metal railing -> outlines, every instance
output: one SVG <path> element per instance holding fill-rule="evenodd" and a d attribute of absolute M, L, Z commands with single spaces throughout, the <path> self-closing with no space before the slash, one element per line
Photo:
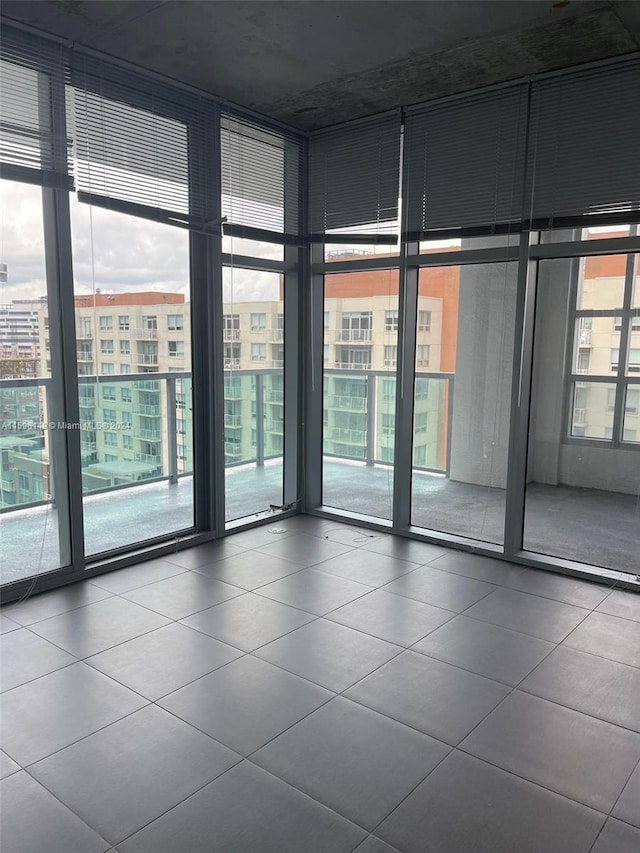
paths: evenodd
<path fill-rule="evenodd" d="M 372 340 L 372 329 L 363 329 L 343 328 L 334 331 L 334 340 L 337 342 L 362 343 L 370 343 Z"/>

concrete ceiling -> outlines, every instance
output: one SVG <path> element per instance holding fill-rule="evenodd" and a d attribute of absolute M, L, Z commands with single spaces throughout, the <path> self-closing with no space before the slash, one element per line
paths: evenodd
<path fill-rule="evenodd" d="M 531 74 L 631 52 L 640 49 L 640 2 L 628 0 L 621 2 L 581 0 L 534 0 L 443 2 L 420 0 L 346 0 L 274 2 L 270 0 L 162 0 L 89 0 L 3 0 L 2 15 L 160 73 L 302 129 L 314 129 L 350 119 Z"/>

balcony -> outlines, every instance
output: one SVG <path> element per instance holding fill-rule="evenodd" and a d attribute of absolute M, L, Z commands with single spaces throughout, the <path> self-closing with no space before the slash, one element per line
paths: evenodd
<path fill-rule="evenodd" d="M 89 340 L 93 339 L 93 334 L 91 330 L 83 329 L 76 329 L 76 340 Z"/>
<path fill-rule="evenodd" d="M 162 434 L 160 430 L 139 429 L 135 431 L 135 436 L 145 440 L 156 442 L 161 441 L 162 437 Z"/>
<path fill-rule="evenodd" d="M 334 367 L 341 370 L 364 371 L 369 371 L 371 368 L 371 363 L 369 362 L 362 363 L 350 362 L 342 362 L 338 361 L 334 363 Z"/>
<path fill-rule="evenodd" d="M 133 406 L 133 413 L 149 417 L 159 417 L 161 413 L 161 409 L 159 405 L 154 404 L 134 403 Z"/>
<path fill-rule="evenodd" d="M 224 414 L 224 427 L 237 428 L 242 427 L 242 416 L 238 414 Z"/>
<path fill-rule="evenodd" d="M 574 408 L 573 413 L 573 424 L 576 426 L 585 426 L 587 422 L 587 410 L 584 408 Z"/>
<path fill-rule="evenodd" d="M 236 341 L 240 340 L 240 329 L 223 329 L 223 341 Z"/>
<path fill-rule="evenodd" d="M 366 412 L 366 398 L 362 397 L 341 395 L 325 395 L 325 408 L 343 410 L 347 410 L 359 412 Z"/>
<path fill-rule="evenodd" d="M 240 358 L 224 358 L 224 370 L 239 369 L 240 367 Z"/>
<path fill-rule="evenodd" d="M 140 452 L 135 452 L 134 457 L 135 461 L 149 464 L 154 465 L 160 465 L 162 462 L 162 456 L 155 454 L 151 454 Z"/>
<path fill-rule="evenodd" d="M 94 360 L 92 352 L 82 351 L 77 351 L 77 361 L 81 363 L 89 363 Z"/>
<path fill-rule="evenodd" d="M 579 347 L 586 347 L 591 346 L 592 340 L 592 331 L 589 329 L 583 329 L 579 331 Z"/>
<path fill-rule="evenodd" d="M 134 358 L 135 363 L 143 365 L 158 365 L 158 353 L 138 353 Z"/>

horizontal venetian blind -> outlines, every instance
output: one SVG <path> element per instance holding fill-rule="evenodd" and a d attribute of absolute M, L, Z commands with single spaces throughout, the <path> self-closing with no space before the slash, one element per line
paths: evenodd
<path fill-rule="evenodd" d="M 561 217 L 640 211 L 640 59 L 636 56 L 589 69 L 583 69 L 536 80 L 532 85 L 530 149 L 528 176 L 529 205 L 533 218 L 552 221 Z"/>
<path fill-rule="evenodd" d="M 296 142 L 241 120 L 227 116 L 221 120 L 221 171 L 222 213 L 229 224 L 278 233 L 297 234 L 299 230 L 299 195 L 301 183 L 300 171 L 301 167 L 300 148 Z"/>
<path fill-rule="evenodd" d="M 309 162 L 310 230 L 316 234 L 339 229 L 345 231 L 363 226 L 394 222 L 398 216 L 400 152 L 400 112 L 311 134 L 309 145 Z"/>
<path fill-rule="evenodd" d="M 139 216 L 196 228 L 204 225 L 194 197 L 203 198 L 204 188 L 198 189 L 204 178 L 190 161 L 190 137 L 199 127 L 198 112 L 166 100 L 166 88 L 151 80 L 133 79 L 130 74 L 87 57 L 74 56 L 70 85 L 67 95 L 67 114 L 69 133 L 73 140 L 74 176 L 80 200 L 129 212 Z"/>
<path fill-rule="evenodd" d="M 476 228 L 488 230 L 497 225 L 519 222 L 522 217 L 528 99 L 528 84 L 518 83 L 503 88 L 476 93 L 410 108 L 406 114 L 404 151 L 406 231 L 417 234 L 443 229 Z"/>
<path fill-rule="evenodd" d="M 3 25 L 2 30 L 2 57 L 0 61 L 0 161 L 4 176 L 51 186 L 69 186 L 69 146 L 65 129 L 58 121 L 64 101 L 65 55 L 61 47 Z"/>

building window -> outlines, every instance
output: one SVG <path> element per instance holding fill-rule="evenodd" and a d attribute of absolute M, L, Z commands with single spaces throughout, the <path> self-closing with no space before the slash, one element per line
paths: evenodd
<path fill-rule="evenodd" d="M 127 315 L 120 315 L 118 318 L 118 323 L 119 331 L 124 332 L 129 331 L 130 327 L 129 316 Z"/>
<path fill-rule="evenodd" d="M 128 425 L 132 425 L 133 421 L 133 417 L 132 413 L 124 410 L 121 414 L 121 423 Z"/>
<path fill-rule="evenodd" d="M 251 343 L 251 361 L 266 361 L 266 343 Z"/>
<path fill-rule="evenodd" d="M 116 401 L 116 390 L 115 386 L 103 386 L 102 391 L 102 395 L 103 401 Z"/>
<path fill-rule="evenodd" d="M 430 363 L 430 345 L 418 345 L 417 348 L 416 359 L 417 367 L 428 367 Z"/>
<path fill-rule="evenodd" d="M 144 315 L 142 318 L 142 328 L 150 331 L 157 330 L 158 326 L 157 321 L 157 316 L 153 315 Z"/>
<path fill-rule="evenodd" d="M 113 330 L 113 318 L 110 316 L 104 315 L 99 317 L 99 324 L 100 330 Z"/>
<path fill-rule="evenodd" d="M 397 332 L 398 328 L 399 313 L 398 310 L 385 310 L 385 331 L 390 331 Z"/>
<path fill-rule="evenodd" d="M 224 340 L 231 341 L 239 340 L 240 336 L 240 314 L 223 314 L 223 332 Z"/>
<path fill-rule="evenodd" d="M 352 348 L 351 347 L 336 347 L 336 367 L 347 369 L 371 369 L 371 347 Z"/>
<path fill-rule="evenodd" d="M 168 341 L 168 355 L 173 358 L 177 357 L 184 358 L 184 341 Z"/>
<path fill-rule="evenodd" d="M 370 342 L 372 338 L 372 312 L 343 312 L 341 320 L 341 328 L 339 332 L 339 340 L 349 342 Z"/>
<path fill-rule="evenodd" d="M 250 317 L 251 329 L 252 332 L 262 331 L 266 330 L 266 313 L 251 313 Z"/>
<path fill-rule="evenodd" d="M 132 450 L 134 445 L 132 436 L 127 434 L 123 434 L 123 449 L 128 450 Z"/>
<path fill-rule="evenodd" d="M 432 312 L 427 310 L 420 310 L 418 313 L 418 332 L 430 332 L 431 328 Z"/>
<path fill-rule="evenodd" d="M 115 367 L 114 363 L 106 362 L 101 362 L 101 374 L 111 374 L 115 373 Z"/>
<path fill-rule="evenodd" d="M 104 339 L 100 341 L 101 347 L 100 351 L 104 354 L 114 354 L 114 344 L 113 340 L 106 340 Z"/>
<path fill-rule="evenodd" d="M 118 444 L 117 437 L 117 433 L 108 431 L 104 433 L 104 442 L 105 446 L 116 447 Z"/>
<path fill-rule="evenodd" d="M 120 340 L 120 355 L 130 355 L 130 340 Z"/>
<path fill-rule="evenodd" d="M 184 328 L 184 315 L 180 314 L 169 314 L 167 317 L 167 327 L 169 331 L 182 331 Z"/>
<path fill-rule="evenodd" d="M 126 374 L 131 373 L 131 366 L 128 364 L 121 364 L 120 367 L 120 373 L 122 374 Z"/>
<path fill-rule="evenodd" d="M 104 457 L 104 461 L 107 463 L 115 462 L 119 461 L 118 456 L 114 454 L 106 453 L 105 453 Z"/>
<path fill-rule="evenodd" d="M 396 367 L 397 361 L 397 346 L 392 345 L 390 346 L 384 346 L 384 367 Z"/>
<path fill-rule="evenodd" d="M 241 349 L 241 344 L 225 344 L 223 357 L 224 359 L 224 369 L 236 369 L 240 367 Z"/>
<path fill-rule="evenodd" d="M 105 408 L 103 411 L 103 420 L 111 422 L 115 422 L 117 417 L 117 413 L 115 409 Z"/>
<path fill-rule="evenodd" d="M 428 412 L 416 412 L 414 419 L 414 433 L 423 433 L 427 432 L 428 422 Z"/>

